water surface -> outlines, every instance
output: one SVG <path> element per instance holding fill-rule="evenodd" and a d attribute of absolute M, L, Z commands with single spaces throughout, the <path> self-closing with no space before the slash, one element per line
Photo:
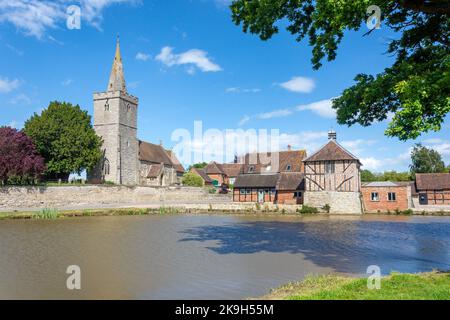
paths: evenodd
<path fill-rule="evenodd" d="M 269 289 L 291 281 L 299 280 L 309 274 L 320 274 L 334 272 L 363 275 L 369 265 L 378 265 L 385 274 L 392 271 L 415 272 L 450 269 L 450 217 L 387 217 L 383 216 L 345 217 L 276 217 L 191 215 L 193 216 L 144 216 L 75 218 L 51 221 L 0 221 L 0 298 L 72 299 L 236 299 L 266 294 Z M 82 273 L 82 291 L 70 291 L 66 289 L 66 268 L 70 265 L 80 265 Z"/>

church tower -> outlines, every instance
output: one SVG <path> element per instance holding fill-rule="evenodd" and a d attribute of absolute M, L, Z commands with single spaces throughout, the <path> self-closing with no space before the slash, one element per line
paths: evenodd
<path fill-rule="evenodd" d="M 138 182 L 138 164 L 137 114 L 138 104 L 138 99 L 127 92 L 120 49 L 119 37 L 117 38 L 116 51 L 106 92 L 94 93 L 94 128 L 96 132 L 103 140 L 102 152 L 103 156 L 100 162 L 90 175 L 89 180 L 93 182 L 112 182 L 116 184 L 131 185 L 136 185 Z"/>

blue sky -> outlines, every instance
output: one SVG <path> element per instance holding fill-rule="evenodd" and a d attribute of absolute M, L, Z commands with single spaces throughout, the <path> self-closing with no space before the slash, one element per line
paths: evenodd
<path fill-rule="evenodd" d="M 340 95 L 343 90 L 353 84 L 353 77 L 359 73 L 376 74 L 392 64 L 393 58 L 384 54 L 387 42 L 395 35 L 383 26 L 367 37 L 362 36 L 366 29 L 347 33 L 338 51 L 337 60 L 326 63 L 318 72 L 311 68 L 311 49 L 306 42 L 297 43 L 292 36 L 283 30 L 270 41 L 263 42 L 257 36 L 246 34 L 232 23 L 225 0 L 180 0 L 164 1 L 108 0 L 70 1 L 0 0 L 0 125 L 9 125 L 21 128 L 25 120 L 35 112 L 39 112 L 53 100 L 63 100 L 79 105 L 92 114 L 92 92 L 105 91 L 114 54 L 116 35 L 120 34 L 122 54 L 128 91 L 140 99 L 138 133 L 140 139 L 157 143 L 162 140 L 168 148 L 176 144 L 170 139 L 175 129 L 184 128 L 192 132 L 196 121 L 203 121 L 203 129 L 279 129 L 281 150 L 291 144 L 295 149 L 304 148 L 310 153 L 326 142 L 326 132 L 333 127 L 338 133 L 338 140 L 360 158 L 366 168 L 376 171 L 408 169 L 410 148 L 416 142 L 421 142 L 442 152 L 446 163 L 450 163 L 450 123 L 447 119 L 442 132 L 423 135 L 416 141 L 403 142 L 383 136 L 388 122 L 379 123 L 367 128 L 356 126 L 349 128 L 337 125 L 329 100 Z M 66 8 L 73 3 L 81 6 L 81 30 L 69 30 L 66 26 Z"/>

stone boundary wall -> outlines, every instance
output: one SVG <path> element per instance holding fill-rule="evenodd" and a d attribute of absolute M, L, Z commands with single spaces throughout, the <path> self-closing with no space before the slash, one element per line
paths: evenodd
<path fill-rule="evenodd" d="M 347 192 L 325 191 L 307 191 L 304 195 L 304 204 L 310 206 L 318 208 L 322 208 L 326 204 L 330 205 L 330 213 L 335 214 L 363 214 L 362 210 L 361 195 L 359 192 Z"/>
<path fill-rule="evenodd" d="M 183 187 L 138 187 L 116 186 L 53 186 L 49 187 L 39 186 L 37 187 L 0 187 L 0 210 L 28 208 L 61 207 L 84 207 L 82 206 L 100 207 L 103 205 L 121 205 L 170 202 L 187 203 L 200 202 L 204 203 L 213 202 L 231 202 L 231 196 L 209 194 L 207 190 L 201 188 Z"/>

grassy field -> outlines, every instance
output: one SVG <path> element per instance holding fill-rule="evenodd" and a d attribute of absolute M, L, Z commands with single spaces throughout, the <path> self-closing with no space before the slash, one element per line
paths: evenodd
<path fill-rule="evenodd" d="M 342 276 L 330 275 L 309 277 L 301 282 L 289 284 L 274 290 L 269 294 L 263 297 L 263 299 L 274 300 L 450 300 L 450 273 L 445 273 L 431 272 L 433 273 L 411 274 L 398 274 L 394 273 L 387 277 L 384 277 L 381 281 L 381 289 L 377 290 L 369 290 L 367 287 L 367 278 L 351 278 Z"/>

